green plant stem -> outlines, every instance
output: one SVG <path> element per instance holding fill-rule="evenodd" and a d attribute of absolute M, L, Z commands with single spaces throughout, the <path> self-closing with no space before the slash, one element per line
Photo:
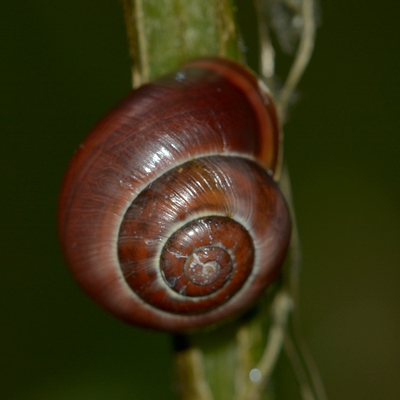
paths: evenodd
<path fill-rule="evenodd" d="M 136 87 L 153 79 L 175 70 L 185 62 L 198 56 L 221 56 L 237 61 L 241 61 L 234 16 L 235 7 L 232 0 L 123 0 L 130 52 L 133 61 L 132 72 L 133 87 Z M 277 292 L 277 286 L 268 292 L 264 300 L 254 309 L 245 316 L 220 328 L 190 335 L 179 335 L 174 338 L 175 348 L 176 390 L 182 400 L 273 400 L 272 392 L 266 384 L 269 376 L 263 376 L 262 384 L 253 383 L 249 377 L 250 373 L 264 357 L 265 370 L 271 369 L 271 358 L 276 357 L 276 350 L 265 353 L 266 344 L 268 340 L 274 341 L 275 336 L 270 338 L 271 325 L 276 319 L 271 311 L 271 304 Z"/>
<path fill-rule="evenodd" d="M 234 9 L 233 0 L 191 0 L 123 0 L 130 52 L 132 59 L 132 80 L 135 87 L 175 70 L 188 60 L 201 56 L 217 56 L 226 57 L 237 61 L 241 58 L 239 50 L 234 20 Z"/>
<path fill-rule="evenodd" d="M 258 306 L 246 315 L 231 323 L 209 332 L 203 332 L 196 334 L 176 337 L 176 360 L 180 398 L 184 400 L 274 400 L 270 378 L 271 373 L 281 349 L 286 329 L 291 302 L 290 297 L 283 291 L 277 291 L 278 285 L 268 293 Z"/>

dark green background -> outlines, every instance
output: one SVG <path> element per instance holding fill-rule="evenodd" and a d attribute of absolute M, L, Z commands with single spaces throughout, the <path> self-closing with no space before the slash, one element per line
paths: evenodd
<path fill-rule="evenodd" d="M 0 297 L 0 398 L 13 400 L 108 399 L 169 399 L 171 373 L 169 339 L 166 335 L 147 332 L 127 326 L 106 314 L 89 301 L 71 278 L 62 259 L 56 236 L 56 202 L 61 179 L 71 154 L 97 119 L 124 95 L 130 88 L 130 71 L 121 6 L 117 0 L 76 0 L 67 2 L 44 0 L 9 1 L 0 4 L 1 176 L 0 248 L 1 262 Z M 321 2 L 322 21 L 312 62 L 300 86 L 300 100 L 292 110 L 286 129 L 285 155 L 290 168 L 304 256 L 302 279 L 301 306 L 304 333 L 322 373 L 330 400 L 398 400 L 400 391 L 400 330 L 399 305 L 400 216 L 399 61 L 398 2 L 391 0 L 376 2 L 339 0 Z M 282 399 L 298 399 L 293 377 L 284 359 L 279 366 L 278 390 Z"/>

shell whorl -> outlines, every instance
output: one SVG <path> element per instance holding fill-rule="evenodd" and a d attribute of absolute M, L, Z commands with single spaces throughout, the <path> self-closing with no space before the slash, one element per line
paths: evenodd
<path fill-rule="evenodd" d="M 214 324 L 251 306 L 278 274 L 284 259 L 290 236 L 290 221 L 284 200 L 271 176 L 279 161 L 279 135 L 274 108 L 270 99 L 259 90 L 255 78 L 245 69 L 225 60 L 213 60 L 217 67 L 209 66 L 211 59 L 191 63 L 180 71 L 134 91 L 96 126 L 74 156 L 65 178 L 59 208 L 60 236 L 64 252 L 74 275 L 88 293 L 105 308 L 128 322 L 151 328 L 178 332 L 189 331 Z"/>
<path fill-rule="evenodd" d="M 253 303 L 260 294 L 255 288 L 249 292 L 247 286 L 259 282 L 273 281 L 283 256 L 282 235 L 288 228 L 288 221 L 282 221 L 280 216 L 285 205 L 273 181 L 264 170 L 252 161 L 236 157 L 213 156 L 195 160 L 177 167 L 154 182 L 140 194 L 127 211 L 119 232 L 119 256 L 126 282 L 142 299 L 160 309 L 171 313 L 188 315 L 204 313 L 221 306 L 235 295 L 239 309 Z M 218 270 L 209 284 L 197 284 L 195 279 L 201 279 L 202 270 L 197 274 L 192 270 L 192 280 L 188 276 L 191 261 L 194 265 L 199 257 L 198 267 L 205 264 Z"/>

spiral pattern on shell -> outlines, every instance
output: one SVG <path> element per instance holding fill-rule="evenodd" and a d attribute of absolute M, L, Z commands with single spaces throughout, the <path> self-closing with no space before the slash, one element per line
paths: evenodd
<path fill-rule="evenodd" d="M 200 59 L 188 64 L 179 71 L 134 91 L 113 110 L 95 127 L 75 154 L 65 177 L 59 206 L 59 231 L 64 252 L 75 277 L 87 292 L 106 309 L 128 322 L 155 329 L 184 332 L 215 324 L 249 308 L 279 273 L 288 246 L 290 234 L 290 220 L 285 202 L 272 176 L 279 161 L 279 131 L 274 107 L 268 95 L 262 91 L 251 73 L 234 63 L 219 59 Z"/>

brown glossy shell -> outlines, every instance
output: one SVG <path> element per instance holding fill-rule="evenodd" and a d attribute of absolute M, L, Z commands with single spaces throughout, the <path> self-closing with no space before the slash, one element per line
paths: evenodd
<path fill-rule="evenodd" d="M 134 91 L 101 120 L 78 149 L 71 162 L 62 187 L 59 209 L 59 232 L 64 253 L 76 279 L 98 303 L 127 322 L 155 329 L 179 332 L 189 331 L 220 322 L 251 306 L 279 273 L 289 241 L 290 223 L 286 205 L 271 176 L 279 161 L 279 131 L 274 107 L 267 94 L 260 90 L 253 75 L 239 65 L 220 59 L 200 59 L 190 63 L 175 73 Z"/>

